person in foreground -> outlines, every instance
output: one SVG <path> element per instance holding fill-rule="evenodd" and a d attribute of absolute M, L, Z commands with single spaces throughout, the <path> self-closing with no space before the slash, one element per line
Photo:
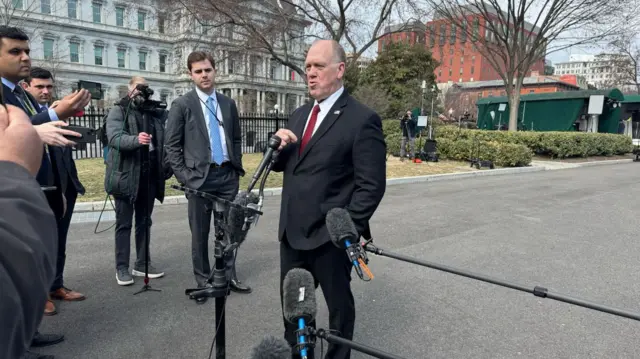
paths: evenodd
<path fill-rule="evenodd" d="M 283 173 L 283 187 L 279 228 L 281 275 L 280 289 L 282 298 L 282 282 L 287 272 L 293 268 L 307 269 L 314 277 L 316 284 L 321 286 L 329 311 L 330 329 L 338 331 L 337 335 L 349 340 L 353 338 L 355 319 L 355 305 L 350 286 L 352 265 L 349 261 L 344 249 L 339 249 L 332 244 L 325 224 L 325 216 L 330 209 L 340 207 L 348 210 L 359 233 L 363 233 L 383 197 L 386 187 L 386 147 L 379 115 L 350 96 L 343 86 L 346 56 L 343 48 L 336 41 L 318 40 L 311 46 L 306 57 L 305 66 L 310 95 L 315 101 L 299 108 L 291 114 L 288 129 L 280 129 L 275 134 L 281 138 L 281 152 L 272 170 Z M 326 355 L 328 359 L 350 359 L 350 348 L 331 344 Z M 297 342 L 294 331 L 298 328 L 285 320 L 285 338 L 292 346 Z"/>
<path fill-rule="evenodd" d="M 0 323 L 0 358 L 23 358 L 25 354 L 30 358 L 54 358 L 27 352 L 44 314 L 43 310 L 55 275 L 57 240 L 55 233 L 50 229 L 55 228 L 56 220 L 45 196 L 35 178 L 40 168 L 43 154 L 43 144 L 36 130 L 31 124 L 29 118 L 19 107 L 0 105 L 0 196 L 0 207 L 3 211 L 0 221 L 0 283 Z"/>
<path fill-rule="evenodd" d="M 168 161 L 177 180 L 185 186 L 232 202 L 239 191 L 239 177 L 246 174 L 242 166 L 241 132 L 237 108 L 234 100 L 215 91 L 215 61 L 210 53 L 195 51 L 188 56 L 187 65 L 191 78 L 195 85 L 195 89 L 176 99 L 171 106 L 166 124 L 165 139 L 165 148 Z M 207 281 L 211 273 L 208 249 L 212 214 L 214 205 L 209 200 L 189 194 L 187 195 L 189 224 L 192 237 L 192 253 L 193 269 L 197 286 L 202 287 L 210 285 Z M 231 290 L 240 293 L 250 293 L 252 289 L 238 281 L 235 268 L 235 254 L 230 252 L 226 254 L 225 262 L 230 269 L 227 273 Z M 207 297 L 196 299 L 197 304 L 206 303 Z"/>

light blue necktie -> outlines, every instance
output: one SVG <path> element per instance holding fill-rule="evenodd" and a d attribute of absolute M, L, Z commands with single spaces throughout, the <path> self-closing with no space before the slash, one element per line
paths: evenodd
<path fill-rule="evenodd" d="M 212 152 L 212 161 L 217 164 L 221 165 L 223 161 L 223 152 L 220 131 L 217 118 L 217 106 L 216 102 L 213 97 L 209 97 L 207 101 L 207 107 L 209 118 L 209 129 L 210 141 Z"/>

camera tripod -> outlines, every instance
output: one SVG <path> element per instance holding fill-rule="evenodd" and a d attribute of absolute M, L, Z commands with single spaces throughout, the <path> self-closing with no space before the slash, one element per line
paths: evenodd
<path fill-rule="evenodd" d="M 133 294 L 136 295 L 148 291 L 160 292 L 161 290 L 152 288 L 149 284 L 149 275 L 148 275 L 150 243 L 150 222 L 151 220 L 149 204 L 151 198 L 155 197 L 155 194 L 151 193 L 149 189 L 150 187 L 151 176 L 150 165 L 150 145 L 144 145 L 140 148 L 141 152 L 141 176 L 144 180 L 144 186 L 143 191 L 146 191 L 146 197 L 143 204 L 145 236 L 144 240 L 145 242 L 145 274 L 143 287 L 138 291 Z M 143 112 L 142 132 L 149 134 L 149 121 L 152 120 L 147 112 Z"/>

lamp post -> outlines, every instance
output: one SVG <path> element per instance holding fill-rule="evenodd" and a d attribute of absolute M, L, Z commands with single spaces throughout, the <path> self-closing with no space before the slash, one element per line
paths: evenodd
<path fill-rule="evenodd" d="M 277 103 L 274 105 L 275 121 L 275 128 L 274 135 L 276 131 L 277 133 L 278 127 L 279 115 L 278 111 L 279 109 L 279 105 Z"/>
<path fill-rule="evenodd" d="M 429 119 L 429 139 L 433 139 L 432 136 L 433 117 L 434 111 L 434 101 L 436 93 L 436 86 L 435 83 L 431 89 L 432 95 L 430 116 Z"/>

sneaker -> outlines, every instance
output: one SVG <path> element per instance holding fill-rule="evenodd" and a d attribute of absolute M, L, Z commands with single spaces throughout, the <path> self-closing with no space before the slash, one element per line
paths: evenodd
<path fill-rule="evenodd" d="M 117 283 L 122 286 L 124 286 L 134 284 L 134 280 L 127 268 L 123 268 L 121 269 L 117 269 L 116 274 Z"/>
<path fill-rule="evenodd" d="M 148 277 L 153 279 L 154 278 L 158 278 L 163 277 L 165 273 L 156 269 L 151 263 L 149 263 L 148 268 Z M 139 266 L 135 266 L 132 272 L 133 275 L 136 276 L 144 277 L 145 275 L 145 268 L 144 264 Z"/>

